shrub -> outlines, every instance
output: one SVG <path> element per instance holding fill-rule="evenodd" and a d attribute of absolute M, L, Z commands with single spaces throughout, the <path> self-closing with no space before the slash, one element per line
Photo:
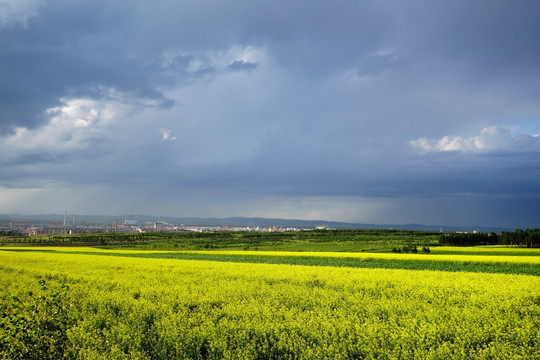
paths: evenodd
<path fill-rule="evenodd" d="M 402 247 L 402 252 L 407 253 L 417 253 L 418 251 L 416 245 L 411 244 L 407 244 Z"/>

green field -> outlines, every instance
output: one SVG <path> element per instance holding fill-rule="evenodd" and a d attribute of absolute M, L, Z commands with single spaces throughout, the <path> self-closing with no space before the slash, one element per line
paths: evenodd
<path fill-rule="evenodd" d="M 264 251 L 240 250 L 231 245 L 219 251 L 197 250 L 165 251 L 146 250 L 154 244 L 136 244 L 135 248 L 57 247 L 19 247 L 5 246 L 0 248 L 0 358 L 13 359 L 411 359 L 540 359 L 540 250 L 491 246 L 479 247 L 432 247 L 430 253 L 371 252 L 358 248 L 356 252 L 316 251 Z M 339 241 L 331 239 L 325 243 L 328 248 Z"/>
<path fill-rule="evenodd" d="M 399 230 L 333 230 L 328 231 L 270 232 L 215 232 L 211 233 L 183 232 L 172 233 L 160 232 L 138 233 L 100 233 L 22 237 L 8 237 L 0 238 L 0 246 L 46 246 L 50 245 L 71 246 L 81 246 L 85 245 L 148 250 L 200 250 L 204 249 L 219 250 L 256 250 L 279 251 L 346 251 L 350 252 L 363 251 L 389 251 L 394 247 L 400 247 L 406 243 L 413 243 L 419 246 L 439 246 L 440 233 Z"/>

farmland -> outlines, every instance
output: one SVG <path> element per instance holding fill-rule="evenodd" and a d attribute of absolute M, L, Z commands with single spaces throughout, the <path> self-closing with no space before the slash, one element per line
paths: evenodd
<path fill-rule="evenodd" d="M 378 251 L 343 251 L 335 238 L 320 242 L 329 251 L 253 251 L 231 246 L 217 250 L 149 250 L 154 244 L 135 243 L 133 247 L 0 247 L 0 358 L 143 359 L 463 359 L 488 359 L 499 358 L 530 359 L 540 357 L 540 249 L 495 247 L 432 247 L 429 253 L 396 253 L 389 251 L 387 245 L 396 246 L 394 239 L 384 246 L 366 245 Z M 163 242 L 161 246 L 168 249 L 170 244 Z"/>
<path fill-rule="evenodd" d="M 81 246 L 85 245 L 122 247 L 132 249 L 157 250 L 199 250 L 203 249 L 220 250 L 259 250 L 312 251 L 386 251 L 396 246 L 401 246 L 405 243 L 414 243 L 420 246 L 439 245 L 440 233 L 418 232 L 402 230 L 336 230 L 332 231 L 263 232 L 214 232 L 210 233 L 186 232 L 111 233 L 85 234 L 22 237 L 8 237 L 0 238 L 0 245 L 36 246 L 45 245 Z"/>

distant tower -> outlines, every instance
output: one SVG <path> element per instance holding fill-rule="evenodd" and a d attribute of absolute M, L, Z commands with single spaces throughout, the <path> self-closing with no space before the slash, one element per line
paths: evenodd
<path fill-rule="evenodd" d="M 67 214 L 67 210 L 65 210 L 64 219 L 63 226 L 66 226 Z"/>
<path fill-rule="evenodd" d="M 75 214 L 73 214 L 73 219 L 72 226 L 75 226 Z"/>

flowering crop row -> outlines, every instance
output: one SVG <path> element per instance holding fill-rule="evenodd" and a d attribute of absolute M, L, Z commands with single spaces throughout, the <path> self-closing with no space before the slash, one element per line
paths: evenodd
<path fill-rule="evenodd" d="M 496 256 L 492 255 L 493 251 L 486 255 L 476 255 L 455 253 L 431 255 L 425 254 L 362 253 L 330 252 L 289 252 L 281 251 L 277 252 L 263 251 L 153 251 L 110 249 L 46 247 L 36 247 L 32 248 L 3 248 L 10 251 L 38 252 L 42 251 L 49 252 L 112 256 L 190 260 L 206 260 L 227 262 L 280 264 L 366 268 L 421 270 L 456 271 L 494 273 L 523 274 L 540 276 L 540 249 L 528 249 L 527 255 L 518 255 L 514 252 L 509 252 L 505 250 L 515 250 L 503 248 L 495 251 Z M 459 248 L 446 248 L 446 251 L 454 251 Z"/>
<path fill-rule="evenodd" d="M 396 260 L 417 260 L 440 261 L 475 262 L 486 263 L 484 262 L 499 263 L 527 263 L 540 265 L 540 256 L 505 256 L 504 258 L 485 255 L 457 255 L 405 254 L 383 253 L 368 253 L 362 252 L 358 253 L 336 252 L 298 252 L 266 251 L 262 252 L 256 251 L 219 251 L 218 254 L 231 255 L 246 255 L 269 256 L 288 256 L 311 257 L 349 258 L 362 259 L 372 258 L 373 259 Z M 189 253 L 212 254 L 218 253 L 215 251 L 189 251 Z M 537 254 L 540 255 L 540 250 Z"/>

